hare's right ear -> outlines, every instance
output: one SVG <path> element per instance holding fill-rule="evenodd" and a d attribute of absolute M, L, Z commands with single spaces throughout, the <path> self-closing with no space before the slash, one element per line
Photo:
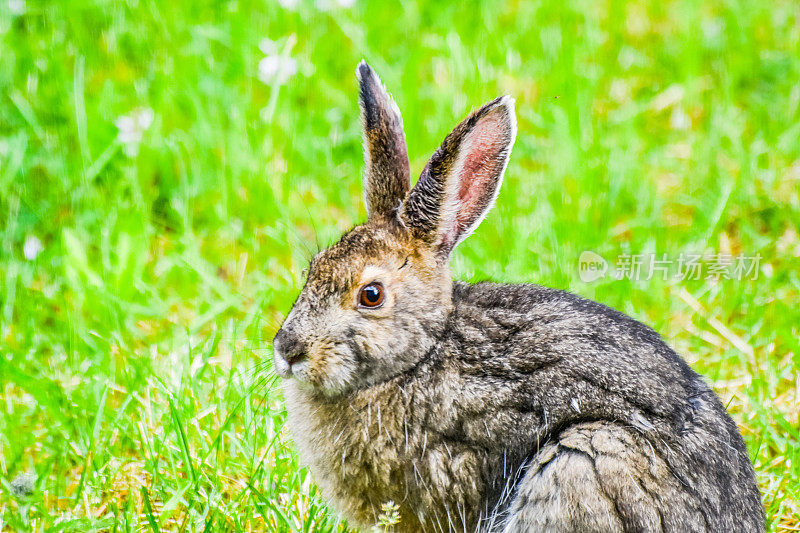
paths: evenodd
<path fill-rule="evenodd" d="M 377 75 L 363 60 L 358 66 L 356 72 L 360 87 L 359 91 L 363 133 L 365 162 L 364 191 L 367 210 L 369 217 L 380 216 L 391 216 L 400 205 L 410 186 L 408 156 L 402 120 L 398 107 L 386 91 Z"/>
<path fill-rule="evenodd" d="M 454 247 L 472 233 L 491 208 L 498 193 L 516 135 L 516 123 L 513 98 L 504 96 L 490 102 L 470 115 L 450 133 L 432 156 L 406 201 L 401 219 L 416 235 L 432 245 L 444 256 L 448 256 Z"/>

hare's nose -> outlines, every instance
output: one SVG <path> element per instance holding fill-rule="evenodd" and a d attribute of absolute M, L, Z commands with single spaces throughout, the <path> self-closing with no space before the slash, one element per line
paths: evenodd
<path fill-rule="evenodd" d="M 273 351 L 275 358 L 275 367 L 278 374 L 285 378 L 292 374 L 291 367 L 307 357 L 306 346 L 295 332 L 282 328 L 278 332 L 273 340 Z"/>

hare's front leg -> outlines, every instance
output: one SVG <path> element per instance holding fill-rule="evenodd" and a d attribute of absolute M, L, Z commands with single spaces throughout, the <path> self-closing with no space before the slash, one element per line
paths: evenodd
<path fill-rule="evenodd" d="M 631 428 L 612 423 L 593 422 L 574 426 L 564 431 L 557 440 L 543 447 L 518 485 L 502 530 L 508 533 L 535 531 L 549 532 L 646 531 L 706 531 L 708 526 L 701 511 L 699 502 L 677 478 L 643 436 Z"/>

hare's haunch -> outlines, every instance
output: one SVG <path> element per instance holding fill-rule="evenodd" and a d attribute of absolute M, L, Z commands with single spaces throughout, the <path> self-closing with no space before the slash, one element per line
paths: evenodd
<path fill-rule="evenodd" d="M 448 262 L 451 251 L 478 226 L 497 196 L 516 135 L 514 100 L 506 96 L 486 104 L 459 124 L 435 152 L 412 189 L 401 114 L 370 66 L 358 65 L 366 165 L 364 180 L 368 220 L 312 259 L 306 284 L 274 340 L 274 365 L 284 382 L 289 427 L 299 451 L 326 497 L 353 524 L 368 527 L 376 523 L 386 501 L 397 503 L 401 518 L 394 531 L 554 531 L 669 531 L 764 532 L 765 520 L 752 466 L 739 431 L 713 392 L 652 329 L 608 307 L 562 291 L 531 285 L 468 284 L 451 280 Z"/>

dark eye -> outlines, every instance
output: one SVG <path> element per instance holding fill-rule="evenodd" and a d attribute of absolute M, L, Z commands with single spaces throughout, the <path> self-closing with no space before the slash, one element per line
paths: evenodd
<path fill-rule="evenodd" d="M 373 282 L 363 287 L 360 292 L 359 297 L 359 303 L 362 307 L 373 308 L 380 306 L 383 303 L 385 294 L 384 288 L 382 284 L 377 282 Z"/>

